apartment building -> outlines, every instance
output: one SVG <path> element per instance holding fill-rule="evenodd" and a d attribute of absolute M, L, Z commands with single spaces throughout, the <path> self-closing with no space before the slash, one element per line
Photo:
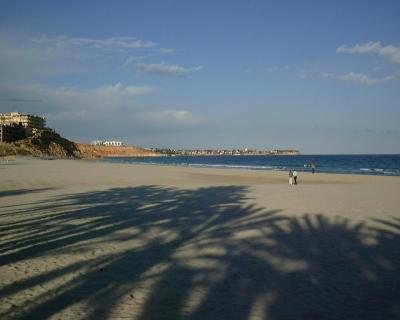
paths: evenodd
<path fill-rule="evenodd" d="M 21 124 L 24 128 L 44 128 L 46 125 L 46 118 L 41 116 L 28 114 L 26 113 L 12 112 L 8 112 L 10 113 L 4 113 L 0 114 L 0 124 L 5 125 L 17 124 Z"/>
<path fill-rule="evenodd" d="M 46 121 L 45 117 L 38 116 L 25 113 L 13 112 L 8 113 L 0 113 L 0 142 L 12 142 L 20 140 L 32 135 L 34 130 L 41 129 L 45 129 Z"/>

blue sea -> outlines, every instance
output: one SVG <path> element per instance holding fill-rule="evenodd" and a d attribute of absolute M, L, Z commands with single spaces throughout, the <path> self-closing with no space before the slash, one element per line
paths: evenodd
<path fill-rule="evenodd" d="M 311 172 L 310 164 L 314 163 L 316 167 L 316 172 L 348 174 L 375 175 L 396 176 L 400 176 L 400 155 L 300 155 L 296 156 L 189 156 L 137 157 L 115 158 L 107 158 L 101 161 L 117 163 L 148 164 L 211 168 L 234 168 L 254 170 L 270 170 L 285 171 L 291 169 L 295 169 L 302 172 Z"/>

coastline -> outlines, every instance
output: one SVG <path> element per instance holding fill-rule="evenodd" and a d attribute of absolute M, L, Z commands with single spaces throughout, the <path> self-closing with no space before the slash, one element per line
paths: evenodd
<path fill-rule="evenodd" d="M 297 319 L 305 315 L 348 317 L 355 314 L 362 316 L 371 305 L 370 301 L 383 298 L 372 306 L 373 318 L 382 318 L 398 306 L 395 291 L 399 284 L 400 261 L 397 253 L 400 234 L 400 177 L 300 173 L 298 186 L 288 186 L 287 172 L 120 164 L 86 160 L 46 160 L 19 158 L 14 162 L 0 165 L 1 180 L 0 201 L 1 262 L 0 267 L 0 317 L 36 319 L 77 319 L 90 318 L 135 319 L 147 318 L 150 304 L 152 317 L 169 319 L 198 317 L 205 319 L 209 314 L 232 318 L 239 311 L 251 309 L 252 319 L 265 319 L 269 315 Z M 349 297 L 356 297 L 357 301 L 349 303 Z M 263 308 L 254 307 L 259 302 Z M 304 297 L 304 303 L 297 302 Z"/>
<path fill-rule="evenodd" d="M 400 176 L 400 155 L 315 155 L 283 156 L 251 156 L 183 156 L 161 157 L 133 157 L 123 158 L 113 157 L 100 159 L 103 161 L 111 163 L 154 164 L 156 165 L 169 166 L 207 168 L 217 168 L 236 169 L 281 171 L 296 170 L 299 172 L 312 172 L 312 163 L 316 168 L 316 173 L 350 174 L 367 175 Z"/>

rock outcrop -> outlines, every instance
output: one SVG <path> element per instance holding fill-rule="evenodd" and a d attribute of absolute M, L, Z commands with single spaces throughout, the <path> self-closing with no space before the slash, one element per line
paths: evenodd
<path fill-rule="evenodd" d="M 50 156 L 60 158 L 77 158 L 81 157 L 80 151 L 77 148 L 75 143 L 64 138 L 55 132 L 51 130 L 45 129 L 35 129 L 32 136 L 20 141 L 14 142 L 18 154 L 27 154 L 40 157 L 46 156 Z"/>

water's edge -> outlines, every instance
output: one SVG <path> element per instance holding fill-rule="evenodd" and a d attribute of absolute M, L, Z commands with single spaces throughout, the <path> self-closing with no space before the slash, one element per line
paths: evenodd
<path fill-rule="evenodd" d="M 281 171 L 296 170 L 300 172 L 311 172 L 311 165 L 314 164 L 316 168 L 316 172 L 327 173 L 350 174 L 391 176 L 400 176 L 400 155 L 301 155 L 297 156 L 278 156 L 274 157 L 268 156 L 189 156 L 163 157 L 144 157 L 108 158 L 101 160 L 105 162 L 120 163 L 145 164 L 192 167 L 211 168 L 241 169 L 256 170 L 264 170 Z"/>

